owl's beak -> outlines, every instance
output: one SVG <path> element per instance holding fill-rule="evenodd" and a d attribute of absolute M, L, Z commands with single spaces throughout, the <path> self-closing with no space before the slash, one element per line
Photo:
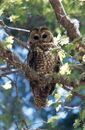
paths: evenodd
<path fill-rule="evenodd" d="M 40 37 L 39 41 L 40 39 L 40 42 L 42 42 L 42 38 Z"/>

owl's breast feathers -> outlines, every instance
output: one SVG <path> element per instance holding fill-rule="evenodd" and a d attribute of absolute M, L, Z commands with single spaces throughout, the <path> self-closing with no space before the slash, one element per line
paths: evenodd
<path fill-rule="evenodd" d="M 51 49 L 50 49 L 46 51 L 44 51 L 38 47 L 34 48 L 34 49 L 30 51 L 29 56 L 29 64 L 31 68 L 32 68 L 40 74 L 50 74 L 50 73 L 55 71 L 58 72 L 59 71 L 60 61 L 59 56 L 57 55 L 52 54 Z"/>
<path fill-rule="evenodd" d="M 42 75 L 49 74 L 56 71 L 57 72 L 59 71 L 60 61 L 59 56 L 57 55 L 53 55 L 50 48 L 48 51 L 44 51 L 38 47 L 37 47 L 35 48 L 34 49 L 30 51 L 29 56 L 29 63 L 30 67 L 36 71 L 40 74 Z M 47 98 L 53 91 L 56 83 L 53 81 L 52 81 L 47 85 L 41 81 L 34 81 L 30 82 L 30 84 L 32 88 L 33 93 L 36 106 L 39 108 L 44 107 L 46 104 Z"/>

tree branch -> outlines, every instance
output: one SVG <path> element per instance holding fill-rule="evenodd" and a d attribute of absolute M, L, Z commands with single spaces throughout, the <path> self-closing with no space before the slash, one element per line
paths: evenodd
<path fill-rule="evenodd" d="M 15 30 L 25 32 L 29 33 L 30 31 L 30 30 L 19 28 L 7 26 L 1 19 L 0 21 L 0 25 L 1 25 L 6 29 Z"/>
<path fill-rule="evenodd" d="M 20 31 L 24 31 L 22 30 L 30 32 L 31 31 L 19 28 L 10 27 L 5 24 L 2 20 L 0 20 L 0 24 L 2 27 L 2 29 L 3 27 L 8 35 L 7 31 L 8 33 L 7 29 L 11 29 Z M 29 47 L 26 42 L 20 40 L 13 36 L 13 38 L 17 43 L 18 44 L 23 47 L 27 49 L 28 51 L 29 49 Z"/>
<path fill-rule="evenodd" d="M 2 43 L 0 43 L 0 58 L 1 58 L 7 62 L 12 65 L 17 69 L 21 70 L 21 72 L 23 72 L 28 79 L 29 77 L 29 80 L 35 79 L 34 80 L 39 78 L 38 74 L 28 66 L 28 65 L 21 62 L 18 56 L 17 56 L 10 51 L 3 48 Z"/>
<path fill-rule="evenodd" d="M 75 39 L 76 38 L 81 37 L 80 31 L 79 30 L 79 26 L 76 26 L 75 22 L 68 17 L 66 13 L 60 0 L 49 0 L 53 8 L 57 19 L 60 24 L 67 30 L 67 34 L 69 37 L 71 41 Z"/>
<path fill-rule="evenodd" d="M 85 95 L 83 95 L 74 91 L 69 88 L 65 86 L 63 86 L 64 89 L 68 91 L 72 91 L 70 92 L 74 95 L 72 96 L 77 96 L 81 98 L 83 100 L 85 100 Z"/>
<path fill-rule="evenodd" d="M 11 74 L 19 72 L 19 70 L 15 70 L 13 71 L 9 70 L 11 71 L 1 73 L 0 76 L 1 77 Z"/>
<path fill-rule="evenodd" d="M 10 69 L 11 69 L 13 68 L 2 67 L 1 66 L 0 71 L 6 71 Z"/>

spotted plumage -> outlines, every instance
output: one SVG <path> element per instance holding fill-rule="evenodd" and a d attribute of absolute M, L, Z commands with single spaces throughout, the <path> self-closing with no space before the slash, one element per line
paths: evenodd
<path fill-rule="evenodd" d="M 42 76 L 43 75 L 45 76 L 47 74 L 51 74 L 51 73 L 56 71 L 57 72 L 59 71 L 60 61 L 58 54 L 54 55 L 52 54 L 52 50 L 55 46 L 53 41 L 53 37 L 52 33 L 47 29 L 49 28 L 42 27 L 38 27 L 40 28 L 35 28 L 31 31 L 29 39 L 29 44 L 30 48 L 29 53 L 29 58 L 28 62 L 29 66 Z M 32 88 L 33 93 L 36 106 L 39 108 L 44 107 L 46 105 L 47 97 L 51 94 L 54 89 L 55 83 L 51 81 L 48 85 L 44 85 L 46 84 L 41 82 L 43 81 L 37 80 L 35 81 L 31 81 L 30 84 Z"/>

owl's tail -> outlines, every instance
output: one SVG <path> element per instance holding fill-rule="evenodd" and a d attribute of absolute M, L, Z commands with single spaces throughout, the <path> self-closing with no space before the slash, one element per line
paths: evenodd
<path fill-rule="evenodd" d="M 47 99 L 50 94 L 52 94 L 53 90 L 54 90 L 55 84 L 53 83 L 51 83 L 45 86 L 40 85 L 42 84 L 36 83 L 38 84 L 34 83 L 36 84 L 32 83 L 31 84 L 32 89 L 33 93 L 34 99 L 36 105 L 39 109 L 45 107 L 47 103 Z"/>

